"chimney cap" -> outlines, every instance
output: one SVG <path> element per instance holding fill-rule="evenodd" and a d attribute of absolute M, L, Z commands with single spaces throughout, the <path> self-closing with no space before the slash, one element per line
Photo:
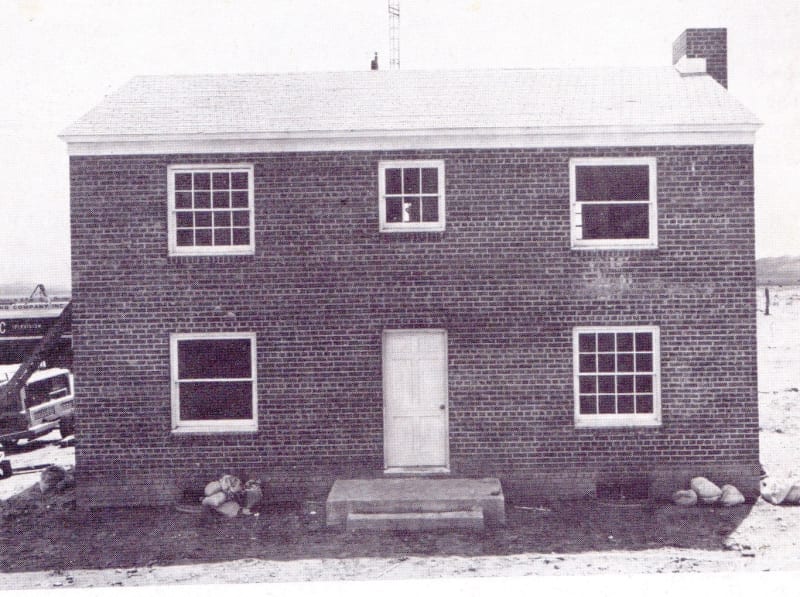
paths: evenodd
<path fill-rule="evenodd" d="M 694 58 L 690 58 L 684 55 L 674 64 L 675 69 L 682 75 L 707 74 L 707 67 L 706 58 L 698 57 Z"/>

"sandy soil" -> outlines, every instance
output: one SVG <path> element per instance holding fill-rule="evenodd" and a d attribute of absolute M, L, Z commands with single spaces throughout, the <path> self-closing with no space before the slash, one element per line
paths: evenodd
<path fill-rule="evenodd" d="M 734 508 L 700 507 L 687 509 L 660 503 L 623 505 L 584 500 L 546 504 L 507 504 L 508 527 L 481 533 L 456 532 L 422 533 L 343 533 L 325 529 L 322 504 L 301 501 L 266 507 L 259 516 L 226 520 L 168 509 L 107 510 L 87 513 L 76 509 L 72 492 L 44 497 L 31 487 L 39 476 L 31 473 L 0 481 L 0 562 L 0 586 L 6 589 L 24 588 L 138 586 L 227 583 L 263 583 L 338 580 L 364 580 L 636 574 L 800 571 L 800 507 L 773 506 L 762 501 Z M 759 294 L 759 375 L 762 461 L 769 474 L 800 473 L 800 287 L 772 289 L 771 315 L 763 315 L 763 289 Z M 57 447 L 57 434 L 33 450 L 22 449 L 11 455 L 15 467 L 53 461 L 68 465 L 73 449 Z"/>

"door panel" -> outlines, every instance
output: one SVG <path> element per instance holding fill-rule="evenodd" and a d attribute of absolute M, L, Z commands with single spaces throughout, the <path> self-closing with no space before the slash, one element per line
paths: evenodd
<path fill-rule="evenodd" d="M 413 467 L 448 467 L 447 368 L 447 349 L 446 332 L 442 330 L 401 330 L 384 332 L 384 407 L 385 463 L 387 468 Z"/>

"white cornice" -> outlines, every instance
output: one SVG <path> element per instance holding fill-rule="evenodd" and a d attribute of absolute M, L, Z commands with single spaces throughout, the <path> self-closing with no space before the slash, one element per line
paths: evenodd
<path fill-rule="evenodd" d="M 660 146 L 697 145 L 753 145 L 758 123 L 743 123 L 732 125 L 632 127 L 628 126 L 590 126 L 531 128 L 486 128 L 385 131 L 313 131 L 298 133 L 188 134 L 184 135 L 62 135 L 70 155 L 135 155 L 339 151 L 440 149 L 480 149 L 505 148 Z"/>

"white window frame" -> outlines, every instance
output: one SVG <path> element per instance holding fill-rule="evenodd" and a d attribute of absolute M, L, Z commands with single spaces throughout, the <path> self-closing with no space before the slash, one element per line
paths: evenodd
<path fill-rule="evenodd" d="M 175 164 L 168 166 L 168 222 L 169 256 L 237 255 L 251 255 L 255 254 L 254 219 L 254 165 L 247 163 L 235 163 L 231 164 Z M 200 246 L 177 246 L 177 230 L 175 194 L 175 174 L 179 172 L 193 173 L 206 171 L 211 173 L 218 172 L 247 171 L 248 177 L 249 245 Z M 213 212 L 213 207 L 208 209 Z"/>
<path fill-rule="evenodd" d="M 598 158 L 571 158 L 569 162 L 570 190 L 570 213 L 571 247 L 575 249 L 658 249 L 657 171 L 657 159 L 653 157 L 600 157 Z M 648 165 L 649 199 L 649 237 L 645 239 L 581 239 L 582 225 L 582 203 L 577 201 L 576 192 L 576 166 L 628 166 L 631 165 Z"/>
<path fill-rule="evenodd" d="M 379 230 L 383 232 L 414 232 L 418 231 L 427 232 L 444 231 L 446 226 L 445 217 L 446 212 L 445 205 L 445 169 L 443 160 L 393 160 L 379 162 Z M 438 220 L 434 222 L 386 222 L 386 196 L 385 171 L 392 168 L 436 168 L 438 172 Z"/>
<path fill-rule="evenodd" d="M 636 325 L 638 326 L 586 326 L 573 328 L 573 356 L 574 416 L 575 426 L 579 428 L 616 427 L 637 427 L 660 426 L 662 421 L 661 414 L 661 392 L 660 381 L 661 373 L 660 350 L 660 328 L 656 326 Z M 583 333 L 644 333 L 652 334 L 652 357 L 653 361 L 652 376 L 653 412 L 638 414 L 580 414 L 580 406 L 579 335 Z M 620 374 L 616 371 L 615 376 Z"/>
<path fill-rule="evenodd" d="M 258 430 L 257 391 L 257 366 L 256 333 L 246 332 L 217 332 L 215 333 L 171 333 L 170 338 L 170 369 L 171 391 L 171 429 L 173 433 L 215 433 L 238 432 L 253 432 Z M 219 420 L 189 420 L 185 421 L 180 418 L 180 399 L 178 371 L 178 343 L 187 340 L 250 340 L 251 352 L 252 400 L 252 415 L 251 419 Z M 226 381 L 242 381 L 244 380 L 232 378 Z M 223 378 L 215 378 L 214 381 L 223 381 Z"/>

